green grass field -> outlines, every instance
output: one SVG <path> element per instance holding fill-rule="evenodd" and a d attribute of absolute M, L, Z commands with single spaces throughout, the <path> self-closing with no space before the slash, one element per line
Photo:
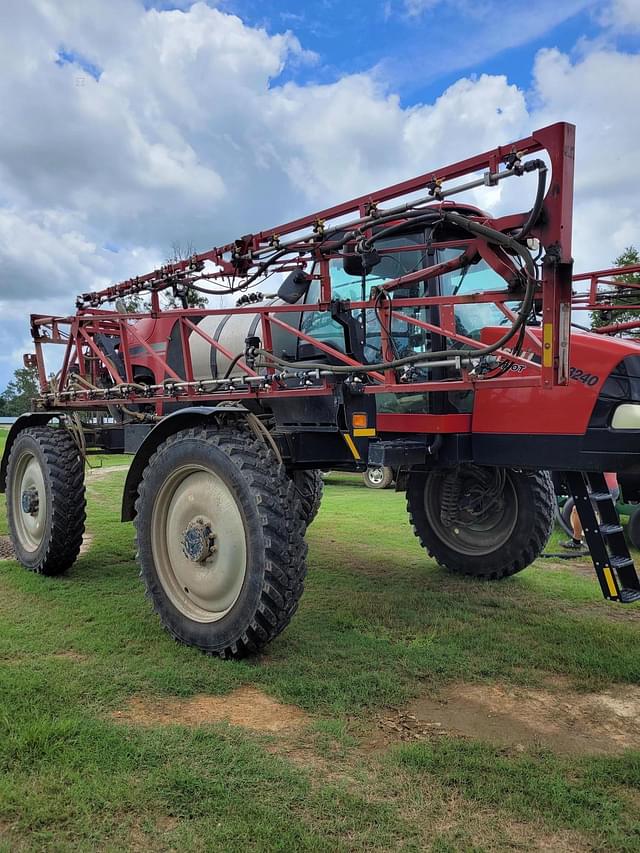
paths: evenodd
<path fill-rule="evenodd" d="M 0 562 L 0 849 L 12 850 L 351 850 L 474 851 L 487 850 L 640 850 L 640 752 L 622 748 L 598 754 L 562 752 L 542 743 L 504 744 L 432 730 L 409 738 L 385 733 L 380 724 L 417 697 L 432 697 L 461 685 L 510 691 L 545 690 L 558 699 L 558 715 L 566 696 L 629 689 L 640 681 L 640 614 L 603 601 L 596 583 L 588 574 L 541 560 L 516 577 L 495 585 L 468 581 L 445 574 L 423 553 L 409 529 L 402 494 L 364 490 L 357 478 L 331 477 L 319 517 L 309 531 L 309 574 L 301 606 L 289 629 L 257 660 L 225 663 L 176 644 L 164 633 L 143 594 L 135 563 L 132 525 L 118 522 L 123 470 L 90 474 L 88 486 L 91 546 L 65 577 L 48 579 L 28 573 L 12 561 Z M 153 716 L 154 707 L 184 707 L 190 698 L 222 697 L 246 686 L 305 712 L 300 725 L 276 733 L 221 722 L 164 724 Z M 5 504 L 1 504 L 0 533 L 6 533 Z M 148 708 L 148 718 L 132 715 L 131 708 Z M 127 460 L 105 457 L 105 468 Z"/>

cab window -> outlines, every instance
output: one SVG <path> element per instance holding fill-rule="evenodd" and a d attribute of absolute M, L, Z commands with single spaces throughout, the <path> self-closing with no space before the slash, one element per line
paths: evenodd
<path fill-rule="evenodd" d="M 507 289 L 507 282 L 483 260 L 460 269 L 455 270 L 440 277 L 440 291 L 442 295 L 463 295 L 493 291 L 502 291 Z M 511 322 L 494 303 L 474 303 L 476 304 L 455 305 L 456 330 L 467 337 L 478 339 L 483 327 L 505 325 Z M 438 251 L 439 262 L 448 261 L 460 256 L 465 248 L 443 248 Z"/>
<path fill-rule="evenodd" d="M 373 287 L 425 266 L 424 232 L 389 237 L 376 243 L 377 250 L 384 253 L 379 264 L 364 278 L 348 274 L 344 269 L 342 259 L 337 258 L 330 260 L 330 274 L 333 298 L 342 300 L 363 301 L 369 298 Z M 304 312 L 302 321 L 301 330 L 340 351 L 344 352 L 344 330 L 332 317 L 329 312 Z M 379 322 L 374 309 L 353 312 L 366 329 L 365 360 L 372 363 L 381 359 L 381 339 Z M 408 347 L 424 345 L 424 334 L 416 333 L 417 329 L 394 319 L 392 326 L 392 331 L 396 346 L 403 350 L 403 355 L 415 350 Z M 424 283 L 418 282 L 392 292 L 392 298 L 424 295 Z M 310 303 L 318 302 L 320 293 L 320 283 L 316 280 L 311 284 L 305 302 Z M 412 243 L 417 249 L 406 249 Z"/>

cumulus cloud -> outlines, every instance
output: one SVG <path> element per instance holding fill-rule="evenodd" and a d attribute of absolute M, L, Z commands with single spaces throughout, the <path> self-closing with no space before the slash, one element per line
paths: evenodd
<path fill-rule="evenodd" d="M 640 30 L 640 4 L 635 0 L 613 0 L 613 2 L 606 8 L 602 14 L 602 21 L 604 25 L 612 27 L 614 30 L 622 32 L 631 32 Z"/>
<path fill-rule="evenodd" d="M 174 240 L 203 248 L 467 156 L 527 134 L 534 128 L 563 119 L 578 124 L 575 249 L 580 269 L 608 264 L 635 236 L 640 204 L 629 190 L 639 176 L 635 150 L 640 121 L 630 108 L 640 94 L 639 57 L 592 45 L 576 59 L 551 48 L 538 54 L 527 93 L 498 74 L 459 79 L 433 103 L 404 107 L 381 71 L 348 75 L 330 84 L 278 83 L 279 75 L 288 64 L 313 60 L 292 32 L 270 34 L 204 3 L 184 4 L 185 10 L 146 9 L 138 0 L 76 2 L 72 0 L 8 0 L 12 25 L 0 31 L 0 120 L 7 131 L 0 136 L 0 326 L 4 346 L 0 362 L 0 388 L 25 336 L 28 310 L 72 312 L 74 294 L 150 269 L 166 257 Z M 478 192 L 473 200 L 485 206 L 529 205 L 531 183 L 521 188 Z M 619 24 L 627 13 L 623 0 L 610 7 Z"/>

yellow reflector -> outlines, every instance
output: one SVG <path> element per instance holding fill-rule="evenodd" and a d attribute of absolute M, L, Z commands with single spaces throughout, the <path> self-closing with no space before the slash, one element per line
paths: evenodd
<path fill-rule="evenodd" d="M 348 433 L 344 433 L 343 436 L 347 445 L 353 456 L 356 461 L 360 461 L 361 456 L 350 434 Z"/>
<path fill-rule="evenodd" d="M 553 362 L 553 325 L 550 323 L 545 323 L 543 327 L 543 346 L 542 361 L 544 367 L 550 367 Z"/>
<path fill-rule="evenodd" d="M 614 598 L 618 598 L 618 593 L 615 582 L 613 578 L 611 570 L 609 567 L 605 567 L 603 572 L 609 591 L 610 595 Z"/>

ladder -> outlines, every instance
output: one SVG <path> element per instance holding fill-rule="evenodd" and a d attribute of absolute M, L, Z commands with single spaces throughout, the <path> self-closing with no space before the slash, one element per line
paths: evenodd
<path fill-rule="evenodd" d="M 603 473 L 571 472 L 563 474 L 573 496 L 601 589 L 605 598 L 622 603 L 631 603 L 640 600 L 640 582 L 626 542 L 616 507 L 608 487 Z"/>

